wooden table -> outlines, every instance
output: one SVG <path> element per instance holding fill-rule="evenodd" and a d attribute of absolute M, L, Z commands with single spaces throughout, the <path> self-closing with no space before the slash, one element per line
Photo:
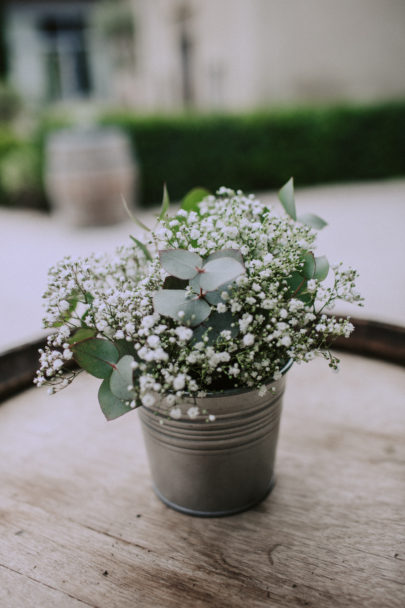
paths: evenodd
<path fill-rule="evenodd" d="M 405 544 L 404 539 L 405 489 L 405 374 L 400 367 L 345 354 L 340 374 L 331 374 L 323 360 L 294 368 L 289 374 L 277 461 L 277 485 L 270 497 L 249 512 L 222 519 L 201 519 L 182 515 L 165 507 L 152 492 L 137 413 L 128 415 L 112 423 L 105 423 L 96 403 L 97 381 L 83 374 L 73 386 L 50 398 L 43 390 L 31 389 L 0 406 L 0 608 L 173 608 L 181 608 L 330 607 L 402 608 L 405 604 Z"/>

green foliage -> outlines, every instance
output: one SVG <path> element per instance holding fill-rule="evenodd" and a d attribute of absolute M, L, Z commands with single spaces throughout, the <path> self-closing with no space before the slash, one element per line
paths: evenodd
<path fill-rule="evenodd" d="M 405 175 L 405 100 L 393 103 L 302 109 L 273 110 L 242 115 L 193 115 L 157 117 L 142 117 L 128 112 L 102 117 L 101 123 L 120 126 L 129 136 L 135 149 L 141 172 L 140 201 L 143 206 L 155 205 L 161 198 L 162 183 L 167 182 L 173 200 L 180 200 L 196 183 L 203 184 L 213 193 L 222 185 L 249 191 L 275 189 L 288 180 L 292 173 L 299 185 L 385 178 Z M 41 207 L 47 207 L 42 181 L 46 135 L 70 123 L 66 117 L 51 116 L 42 119 L 34 134 L 26 138 L 18 137 L 5 125 L 0 125 L 0 205 L 29 203 Z M 22 148 L 22 152 L 17 154 L 18 169 L 11 172 L 23 176 L 20 180 L 23 192 L 17 188 L 12 194 L 2 183 L 1 168 L 9 152 Z"/>
<path fill-rule="evenodd" d="M 161 208 L 159 216 L 159 220 L 163 220 L 167 213 L 169 209 L 170 205 L 170 200 L 166 185 L 166 183 L 164 183 L 163 191 L 163 195 Z"/>
<path fill-rule="evenodd" d="M 208 303 L 215 306 L 220 303 L 223 303 L 224 301 L 221 295 L 224 292 L 230 293 L 235 282 L 231 281 L 222 285 L 216 290 L 208 292 L 204 296 Z"/>
<path fill-rule="evenodd" d="M 144 206 L 155 204 L 160 200 L 162 183 L 167 181 L 173 200 L 179 200 L 198 182 L 212 191 L 223 185 L 248 191 L 275 189 L 293 174 L 296 182 L 302 185 L 382 178 L 405 175 L 405 101 L 375 105 L 294 109 L 228 116 L 203 116 L 193 115 L 166 117 L 140 117 L 133 114 L 117 114 L 103 118 L 104 123 L 118 125 L 130 136 L 136 150 L 142 176 L 141 202 Z"/>
<path fill-rule="evenodd" d="M 313 297 L 307 292 L 307 279 L 303 275 L 298 272 L 294 272 L 287 278 L 287 283 L 289 290 L 289 297 L 298 298 L 306 304 L 311 304 Z"/>
<path fill-rule="evenodd" d="M 191 344 L 194 344 L 202 340 L 204 336 L 207 336 L 207 345 L 213 345 L 218 339 L 222 331 L 226 330 L 230 331 L 231 338 L 235 338 L 239 334 L 238 320 L 228 311 L 224 313 L 213 312 L 207 320 L 205 321 L 194 330 Z"/>
<path fill-rule="evenodd" d="M 206 196 L 210 194 L 209 191 L 204 188 L 196 187 L 186 194 L 184 198 L 182 199 L 181 208 L 187 211 L 194 211 L 198 212 L 198 205 Z"/>
<path fill-rule="evenodd" d="M 329 263 L 326 257 L 327 256 L 322 256 L 318 257 L 315 257 L 315 271 L 313 277 L 314 278 L 320 281 L 323 281 L 327 277 L 329 270 Z"/>
<path fill-rule="evenodd" d="M 279 199 L 282 204 L 285 211 L 293 220 L 297 220 L 296 211 L 294 191 L 294 185 L 293 178 L 290 178 L 286 184 L 279 190 L 278 195 Z"/>
<path fill-rule="evenodd" d="M 144 243 L 143 243 L 133 236 L 131 234 L 130 237 L 132 240 L 137 246 L 144 254 L 146 259 L 150 261 L 153 259 L 148 249 Z"/>
<path fill-rule="evenodd" d="M 4 127 L 0 125 L 0 205 L 9 205 L 11 201 L 8 195 L 7 188 L 4 182 L 4 170 L 3 168 L 9 156 L 17 150 L 18 150 L 21 145 L 19 138 L 13 133 L 11 129 L 5 126 Z"/>
<path fill-rule="evenodd" d="M 160 261 L 163 268 L 171 275 L 180 279 L 192 279 L 198 272 L 197 268 L 201 268 L 202 264 L 202 259 L 198 254 L 186 250 L 174 249 L 164 250 L 159 252 Z"/>
<path fill-rule="evenodd" d="M 236 249 L 232 249 L 228 248 L 228 249 L 219 250 L 209 255 L 206 259 L 206 263 L 217 259 L 226 257 L 227 258 L 232 258 L 236 260 L 243 265 L 244 263 L 242 254 L 240 250 Z"/>
<path fill-rule="evenodd" d="M 309 226 L 315 229 L 319 230 L 323 228 L 327 225 L 327 222 L 318 216 L 314 214 L 310 213 L 306 213 L 299 216 L 298 216 L 297 220 L 301 223 Z"/>
<path fill-rule="evenodd" d="M 312 252 L 308 252 L 305 257 L 303 266 L 302 271 L 303 276 L 307 279 L 312 279 L 314 276 L 316 266 L 314 254 Z"/>
<path fill-rule="evenodd" d="M 286 184 L 279 190 L 278 195 L 280 201 L 285 211 L 293 220 L 310 226 L 315 229 L 321 229 L 327 225 L 327 222 L 315 214 L 310 213 L 301 215 L 297 218 L 294 189 L 294 183 L 293 178 L 290 178 Z"/>
<path fill-rule="evenodd" d="M 245 271 L 244 266 L 238 261 L 232 257 L 221 257 L 206 262 L 203 267 L 204 272 L 197 275 L 199 286 L 202 290 L 207 292 L 216 290 L 222 285 L 235 279 Z"/>
<path fill-rule="evenodd" d="M 211 310 L 209 305 L 204 299 L 196 297 L 188 297 L 186 290 L 174 290 L 166 289 L 155 293 L 153 299 L 155 311 L 160 314 L 171 317 L 173 319 L 191 327 L 195 327 L 204 321 L 210 314 Z M 180 316 L 182 312 L 184 316 Z"/>
<path fill-rule="evenodd" d="M 87 339 L 90 338 L 94 337 L 97 332 L 94 328 L 80 328 L 68 339 L 68 343 L 72 345 Z"/>
<path fill-rule="evenodd" d="M 118 360 L 119 356 L 118 351 L 114 344 L 110 341 L 98 338 L 87 338 L 89 339 L 74 343 L 71 347 L 75 361 L 84 369 L 97 378 L 108 378 L 111 374 L 114 367 Z"/>
<path fill-rule="evenodd" d="M 161 263 L 164 269 L 172 275 L 165 280 L 162 290 L 155 293 L 153 299 L 155 311 L 192 327 L 196 327 L 205 321 L 211 314 L 210 304 L 215 305 L 221 301 L 221 293 L 223 289 L 228 289 L 234 280 L 245 271 L 242 254 L 237 250 L 229 249 L 218 251 L 212 254 L 204 261 L 198 254 L 181 249 L 159 251 Z M 186 290 L 187 284 L 191 288 L 191 292 Z"/>
<path fill-rule="evenodd" d="M 107 420 L 112 420 L 117 418 L 130 411 L 131 411 L 131 407 L 124 401 L 115 396 L 111 391 L 108 377 L 101 383 L 98 393 L 98 399 L 102 411 Z"/>
<path fill-rule="evenodd" d="M 130 355 L 124 355 L 117 363 L 110 376 L 110 391 L 118 398 L 125 401 L 131 401 L 133 398 L 133 370 L 132 365 L 135 359 Z"/>
<path fill-rule="evenodd" d="M 22 108 L 22 101 L 20 97 L 17 92 L 4 82 L 0 81 L 0 123 L 6 123 L 16 118 Z"/>

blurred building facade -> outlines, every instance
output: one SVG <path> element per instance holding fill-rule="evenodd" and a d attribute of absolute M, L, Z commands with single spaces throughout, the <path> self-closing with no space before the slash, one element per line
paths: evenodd
<path fill-rule="evenodd" d="M 8 68 L 9 80 L 25 99 L 37 103 L 69 98 L 86 97 L 92 94 L 94 90 L 93 68 L 90 50 L 86 35 L 86 27 L 91 4 L 91 0 L 68 2 L 17 0 L 7 3 L 5 25 L 6 40 L 8 52 Z"/>
<path fill-rule="evenodd" d="M 405 2 L 401 0 L 255 0 L 116 0 L 104 14 L 104 26 L 96 29 L 92 15 L 108 3 L 97 0 L 15 0 L 7 3 L 6 28 L 8 53 L 9 79 L 24 96 L 37 102 L 83 98 L 109 101 L 147 111 L 173 111 L 190 108 L 206 111 L 244 110 L 288 103 L 308 103 L 393 99 L 405 96 L 403 69 L 405 62 Z M 123 9 L 127 10 L 118 18 L 118 8 Z"/>

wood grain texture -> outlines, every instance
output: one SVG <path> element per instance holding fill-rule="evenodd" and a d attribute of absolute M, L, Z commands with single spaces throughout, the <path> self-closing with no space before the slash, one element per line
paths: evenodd
<path fill-rule="evenodd" d="M 323 360 L 293 368 L 288 377 L 276 469 L 278 484 L 268 499 L 249 512 L 222 519 L 200 519 L 182 515 L 165 507 L 152 492 L 137 413 L 106 424 L 99 410 L 96 397 L 97 380 L 82 375 L 75 385 L 50 398 L 45 391 L 33 389 L 7 402 L 0 409 L 0 608 L 87 608 L 172 608 L 180 606 L 197 608 L 326 607 L 402 608 L 405 602 L 405 443 L 405 373 L 399 367 L 344 354 L 340 374 L 331 374 Z"/>

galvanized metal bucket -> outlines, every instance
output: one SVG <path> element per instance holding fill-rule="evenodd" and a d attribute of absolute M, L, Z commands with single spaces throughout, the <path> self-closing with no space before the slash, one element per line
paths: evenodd
<path fill-rule="evenodd" d="M 167 407 L 163 401 L 151 409 L 140 407 L 139 411 L 155 492 L 162 501 L 170 507 L 187 514 L 210 517 L 229 515 L 246 510 L 264 499 L 274 486 L 274 465 L 285 380 L 285 375 L 280 379 L 269 384 L 267 393 L 261 398 L 256 390 L 233 390 L 196 399 L 184 398 L 180 406 L 185 413 L 189 407 L 197 405 L 203 414 L 194 419 L 188 418 L 186 413 L 178 420 L 167 419 Z M 206 422 L 207 414 L 215 415 L 215 421 Z M 283 375 L 291 367 L 292 361 L 283 368 Z"/>

